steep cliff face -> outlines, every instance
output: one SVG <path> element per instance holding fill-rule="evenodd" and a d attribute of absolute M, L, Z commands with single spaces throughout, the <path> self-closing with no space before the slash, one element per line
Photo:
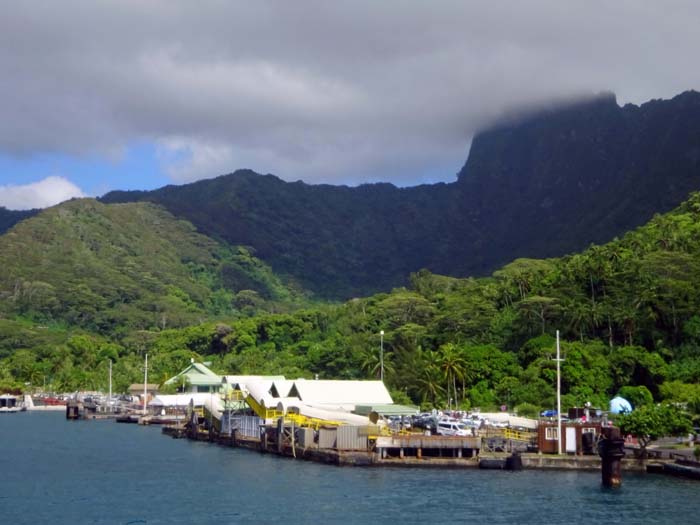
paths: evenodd
<path fill-rule="evenodd" d="M 149 192 L 113 192 L 103 198 L 103 202 L 123 202 L 133 200 L 147 200 L 159 203 L 175 214 L 187 218 L 206 234 L 229 242 L 253 247 L 256 255 L 272 265 L 276 273 L 296 281 L 324 297 L 341 298 L 361 295 L 403 284 L 411 271 L 424 267 L 452 270 L 451 264 L 439 264 L 450 257 L 443 251 L 450 246 L 445 240 L 450 233 L 454 219 L 445 211 L 450 192 L 447 184 L 401 189 L 389 184 L 375 184 L 356 187 L 287 183 L 271 175 L 262 176 L 250 171 L 241 170 L 231 174 L 184 186 L 172 186 Z"/>
<path fill-rule="evenodd" d="M 686 92 L 668 101 L 652 101 L 641 106 L 618 106 L 613 96 L 607 95 L 569 107 L 537 114 L 513 124 L 499 126 L 478 135 L 474 140 L 469 159 L 460 173 L 458 183 L 467 207 L 478 211 L 479 228 L 490 233 L 492 253 L 505 262 L 513 256 L 549 256 L 579 249 L 591 242 L 603 242 L 647 221 L 654 213 L 668 211 L 684 199 L 688 193 L 700 187 L 700 93 Z"/>
<path fill-rule="evenodd" d="M 536 112 L 480 133 L 474 138 L 470 155 L 456 182 L 400 189 L 388 184 L 365 185 L 354 188 L 284 182 L 273 176 L 244 171 L 183 186 L 171 186 L 150 192 L 114 192 L 103 197 L 105 202 L 145 200 L 161 203 L 174 214 L 187 218 L 204 233 L 234 244 L 248 244 L 279 273 L 299 281 L 322 296 L 342 298 L 388 289 L 405 282 L 408 274 L 422 268 L 454 276 L 483 275 L 517 257 L 548 257 L 578 250 L 593 242 L 603 242 L 647 221 L 654 213 L 667 211 L 685 199 L 689 192 L 700 188 L 700 94 L 690 91 L 667 101 L 652 101 L 640 106 L 618 106 L 613 95 L 609 94 L 566 106 Z"/>

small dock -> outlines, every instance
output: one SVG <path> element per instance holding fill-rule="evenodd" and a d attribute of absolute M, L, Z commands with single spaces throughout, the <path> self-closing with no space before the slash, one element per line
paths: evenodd
<path fill-rule="evenodd" d="M 392 436 L 380 436 L 376 438 L 375 447 L 379 462 L 393 458 L 404 460 L 410 458 L 420 459 L 429 458 L 473 459 L 478 456 L 481 446 L 481 438 L 475 437 L 458 437 L 432 436 L 404 434 Z"/>
<path fill-rule="evenodd" d="M 336 465 L 369 466 L 391 465 L 400 466 L 443 466 L 477 468 L 481 439 L 477 437 L 460 437 L 428 436 L 421 434 L 374 435 L 380 433 L 376 427 L 359 426 L 323 427 L 316 429 L 280 424 L 276 425 L 261 425 L 255 429 L 255 436 L 249 425 L 245 433 L 236 429 L 229 435 L 224 435 L 191 425 L 172 425 L 163 427 L 162 434 L 173 437 L 212 442 L 223 446 L 244 448 L 260 452 Z"/>

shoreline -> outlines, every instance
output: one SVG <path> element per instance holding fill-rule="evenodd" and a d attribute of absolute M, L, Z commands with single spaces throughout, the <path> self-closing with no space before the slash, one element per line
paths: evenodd
<path fill-rule="evenodd" d="M 286 445 L 281 447 L 252 437 L 236 436 L 232 437 L 224 436 L 215 437 L 204 431 L 188 434 L 183 427 L 166 426 L 162 428 L 162 434 L 175 438 L 209 442 L 223 447 L 242 448 L 264 454 L 271 454 L 286 458 L 296 459 L 344 467 L 384 467 L 417 468 L 477 469 L 506 470 L 506 460 L 512 455 L 508 453 L 481 453 L 473 457 L 446 457 L 384 456 L 377 451 L 324 449 L 317 446 L 306 447 Z M 534 453 L 520 453 L 523 470 L 554 470 L 601 471 L 601 459 L 598 455 L 580 456 L 562 456 Z M 626 472 L 646 473 L 649 464 L 661 465 L 673 462 L 669 460 L 642 460 L 635 458 L 622 458 L 621 469 Z"/>

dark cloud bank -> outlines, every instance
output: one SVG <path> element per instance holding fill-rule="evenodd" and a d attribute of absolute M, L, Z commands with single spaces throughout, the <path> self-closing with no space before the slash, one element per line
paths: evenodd
<path fill-rule="evenodd" d="M 349 183 L 383 180 L 402 185 L 435 180 L 452 180 L 465 158 L 473 132 L 512 108 L 561 101 L 610 89 L 621 101 L 639 103 L 651 98 L 665 98 L 700 85 L 700 70 L 694 64 L 695 50 L 700 49 L 699 6 L 695 1 L 647 2 L 631 1 L 387 2 L 268 1 L 248 2 L 118 1 L 11 2 L 3 5 L 0 96 L 0 153 L 25 157 L 46 152 L 119 156 L 125 146 L 139 140 L 157 143 L 161 160 L 175 182 L 184 182 L 246 167 L 308 182 Z"/>

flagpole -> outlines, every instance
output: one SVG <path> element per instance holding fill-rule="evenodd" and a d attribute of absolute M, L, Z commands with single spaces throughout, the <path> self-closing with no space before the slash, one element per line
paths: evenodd
<path fill-rule="evenodd" d="M 148 354 L 146 354 L 145 357 L 144 378 L 144 392 L 143 407 L 143 411 L 144 415 L 146 415 L 147 393 L 147 381 L 148 373 L 147 375 L 148 367 Z"/>

